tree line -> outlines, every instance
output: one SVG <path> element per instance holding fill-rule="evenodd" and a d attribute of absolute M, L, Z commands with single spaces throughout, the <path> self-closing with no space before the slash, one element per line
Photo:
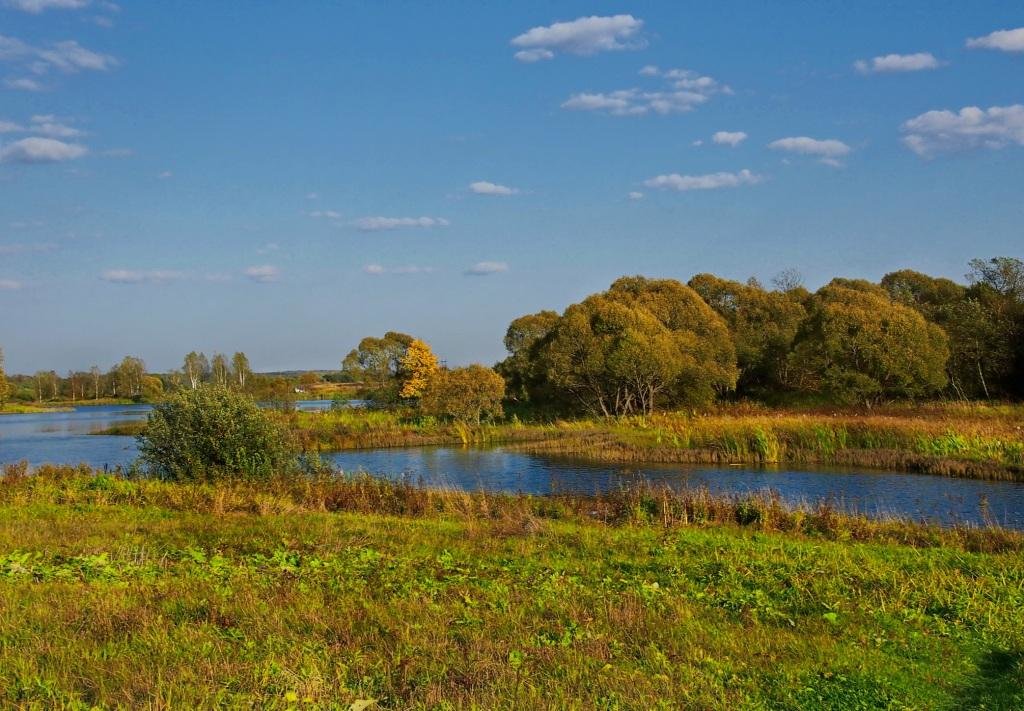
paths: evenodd
<path fill-rule="evenodd" d="M 870 405 L 891 398 L 1021 399 L 1024 395 L 1024 262 L 1012 257 L 970 261 L 965 284 L 909 270 L 892 271 L 877 282 L 839 277 L 811 293 L 795 271 L 783 272 L 769 289 L 753 278 L 743 283 L 704 273 L 686 282 L 631 276 L 618 279 L 607 289 L 557 313 L 548 310 L 519 317 L 509 325 L 503 342 L 509 355 L 494 367 L 445 368 L 425 342 L 398 331 L 364 339 L 344 358 L 335 380 L 358 384 L 364 397 L 379 405 L 411 405 L 430 416 L 475 421 L 501 415 L 503 405 L 538 412 L 614 415 L 645 414 L 660 408 L 703 406 L 720 399 L 753 399 L 772 404 L 803 402 Z M 0 350 L 0 400 L 96 400 L 106 397 L 156 401 L 166 392 L 213 385 L 269 400 L 294 398 L 295 388 L 321 380 L 317 373 L 304 373 L 298 380 L 254 374 L 245 353 L 207 355 L 194 351 L 185 356 L 181 368 L 159 376 L 147 373 L 144 361 L 129 355 L 105 373 L 96 366 L 61 378 L 55 371 L 41 371 L 32 376 L 5 376 Z"/>
<path fill-rule="evenodd" d="M 773 403 L 804 401 L 873 405 L 881 400 L 937 397 L 1018 399 L 1024 396 L 1024 261 L 1006 257 L 971 261 L 966 284 L 909 270 L 894 271 L 875 283 L 866 280 L 837 278 L 812 294 L 794 272 L 785 273 L 770 290 L 754 279 L 742 283 L 707 274 L 696 274 L 686 285 L 676 280 L 625 277 L 562 312 L 544 311 L 515 319 L 506 331 L 505 344 L 509 356 L 495 367 L 507 382 L 509 399 L 538 408 L 588 412 L 607 416 L 650 412 L 659 407 L 695 407 L 723 398 L 751 398 Z"/>

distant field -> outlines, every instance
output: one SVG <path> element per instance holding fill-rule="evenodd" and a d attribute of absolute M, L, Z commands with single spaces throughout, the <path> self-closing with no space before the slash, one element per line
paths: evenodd
<path fill-rule="evenodd" d="M 192 486 L 126 481 L 65 469 L 25 478 L 12 469 L 0 483 L 0 705 L 46 708 L 254 706 L 276 708 L 353 708 L 372 699 L 382 708 L 697 708 L 726 709 L 1021 708 L 1024 704 L 1024 539 L 1016 533 L 938 530 L 846 519 L 829 512 L 787 513 L 760 502 L 688 500 L 669 505 L 645 495 L 596 501 L 499 498 L 414 490 L 371 481 L 254 486 Z M 588 508 L 612 523 L 589 521 Z"/>

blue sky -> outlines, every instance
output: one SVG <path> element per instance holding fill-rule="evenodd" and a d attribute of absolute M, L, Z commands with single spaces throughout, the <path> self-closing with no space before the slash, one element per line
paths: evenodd
<path fill-rule="evenodd" d="M 142 356 L 154 371 L 177 367 L 186 351 L 247 351 L 256 369 L 331 368 L 362 336 L 397 329 L 421 336 L 452 364 L 501 358 L 501 336 L 512 317 L 544 308 L 561 309 L 626 273 L 685 279 L 704 270 L 739 280 L 797 267 L 813 289 L 836 275 L 875 278 L 902 266 L 960 279 L 970 258 L 1024 253 L 1024 5 L 1006 2 L 910 2 L 380 3 L 112 3 L 101 0 L 0 0 L 0 341 L 12 372 L 109 366 L 126 354 Z"/>

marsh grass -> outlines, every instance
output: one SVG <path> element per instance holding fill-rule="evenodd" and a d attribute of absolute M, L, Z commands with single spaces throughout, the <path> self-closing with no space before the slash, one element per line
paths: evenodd
<path fill-rule="evenodd" d="M 708 708 L 715 709 L 1019 708 L 1024 699 L 1023 560 L 1019 535 L 986 529 L 948 531 L 844 517 L 828 508 L 793 511 L 769 499 L 721 499 L 702 494 L 683 497 L 648 488 L 595 499 L 516 497 L 437 491 L 359 478 L 183 485 L 96 474 L 86 468 L 7 468 L 0 482 L 0 706 L 19 708 L 358 708 L 372 699 L 378 708 L 423 709 L 501 708 L 556 709 Z"/>
<path fill-rule="evenodd" d="M 973 478 L 1024 480 L 1024 406 L 949 403 L 912 406 L 893 405 L 871 411 L 777 410 L 747 403 L 700 413 L 664 413 L 647 417 L 565 420 L 525 423 L 518 420 L 475 426 L 440 423 L 430 418 L 417 418 L 411 412 L 349 409 L 324 413 L 294 413 L 286 421 L 307 451 L 455 444 L 465 446 L 510 445 L 529 452 L 580 457 L 609 462 L 837 464 Z"/>

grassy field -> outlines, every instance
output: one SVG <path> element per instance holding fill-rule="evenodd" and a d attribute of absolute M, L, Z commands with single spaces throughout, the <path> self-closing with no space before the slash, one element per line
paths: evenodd
<path fill-rule="evenodd" d="M 611 420 L 559 420 L 547 423 L 508 422 L 477 427 L 443 424 L 399 411 L 367 411 L 351 409 L 322 413 L 294 413 L 286 419 L 304 448 L 329 450 L 443 444 L 505 444 L 538 453 L 577 456 L 612 462 L 765 463 L 836 464 L 967 477 L 1024 480 L 1024 406 L 937 404 L 884 408 L 871 411 L 770 409 L 756 406 L 727 407 L 703 413 L 671 413 Z"/>
<path fill-rule="evenodd" d="M 652 491 L 619 492 L 600 499 L 500 497 L 428 491 L 361 479 L 226 485 L 183 485 L 95 476 L 86 470 L 45 469 L 30 477 L 11 466 L 0 481 L 0 706 L 47 708 L 192 708 L 196 707 L 337 708 L 401 708 L 1018 709 L 1024 705 L 1024 536 L 999 530 L 940 529 L 840 517 L 830 510 L 790 511 L 769 500 L 712 499 L 700 494 L 675 497 Z"/>

